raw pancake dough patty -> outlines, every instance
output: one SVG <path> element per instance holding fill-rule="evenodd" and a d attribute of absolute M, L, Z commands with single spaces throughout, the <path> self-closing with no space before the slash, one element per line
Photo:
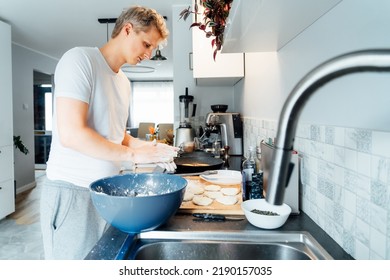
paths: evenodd
<path fill-rule="evenodd" d="M 202 195 L 195 195 L 192 200 L 193 203 L 200 206 L 206 206 L 210 205 L 213 201 L 214 200 L 206 196 Z"/>
<path fill-rule="evenodd" d="M 205 188 L 206 191 L 220 191 L 221 189 L 222 188 L 218 185 L 206 185 Z"/>
<path fill-rule="evenodd" d="M 193 199 L 194 195 L 195 194 L 189 191 L 185 191 L 183 199 L 183 201 L 191 201 Z"/>
<path fill-rule="evenodd" d="M 204 187 L 199 183 L 193 180 L 187 180 L 188 182 L 187 189 L 186 187 L 186 192 L 188 191 L 196 195 L 202 194 L 204 191 Z"/>
<path fill-rule="evenodd" d="M 232 205 L 236 204 L 238 200 L 236 196 L 223 196 L 218 198 L 215 200 L 222 204 L 227 205 Z"/>
<path fill-rule="evenodd" d="M 219 191 L 206 191 L 205 190 L 204 195 L 212 199 L 215 199 L 219 197 L 223 196 L 223 193 Z"/>
<path fill-rule="evenodd" d="M 222 193 L 227 196 L 232 196 L 237 195 L 239 191 L 238 188 L 223 188 L 221 189 L 221 193 Z"/>

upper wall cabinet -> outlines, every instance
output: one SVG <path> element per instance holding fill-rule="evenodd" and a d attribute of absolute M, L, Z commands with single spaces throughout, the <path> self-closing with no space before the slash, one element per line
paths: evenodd
<path fill-rule="evenodd" d="M 12 59 L 11 36 L 11 26 L 8 24 L 0 21 L 0 129 L 0 209 L 0 219 L 15 211 L 14 192 L 14 160 L 13 154 L 14 150 L 13 143 L 13 128 L 12 83 Z"/>
<path fill-rule="evenodd" d="M 231 86 L 238 82 L 242 78 L 244 77 L 244 53 L 228 53 L 224 54 L 219 51 L 214 62 L 213 55 L 214 50 L 212 47 L 211 42 L 212 38 L 206 38 L 205 33 L 200 30 L 196 27 L 192 28 L 193 48 L 193 57 L 192 59 L 193 75 L 197 82 L 197 85 L 210 86 Z"/>
<path fill-rule="evenodd" d="M 224 35 L 224 44 L 222 49 L 222 53 L 252 52 L 261 52 L 278 51 L 319 18 L 343 0 L 323 0 L 319 1 L 307 0 L 234 0 L 229 15 Z"/>

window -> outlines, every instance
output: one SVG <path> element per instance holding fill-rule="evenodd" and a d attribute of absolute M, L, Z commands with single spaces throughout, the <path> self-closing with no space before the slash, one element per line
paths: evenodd
<path fill-rule="evenodd" d="M 129 121 L 130 127 L 137 128 L 140 122 L 168 123 L 174 123 L 174 100 L 173 81 L 165 81 L 163 82 L 132 82 L 132 90 L 130 108 Z"/>
<path fill-rule="evenodd" d="M 52 126 L 53 108 L 53 95 L 51 91 L 49 92 L 45 92 L 45 130 L 50 131 L 52 131 Z"/>

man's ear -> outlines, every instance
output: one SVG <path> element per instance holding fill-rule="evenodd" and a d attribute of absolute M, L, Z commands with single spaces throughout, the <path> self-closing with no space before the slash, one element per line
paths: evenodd
<path fill-rule="evenodd" d="M 131 23 L 127 23 L 123 28 L 124 29 L 126 34 L 129 35 L 132 31 L 133 33 L 133 27 Z"/>

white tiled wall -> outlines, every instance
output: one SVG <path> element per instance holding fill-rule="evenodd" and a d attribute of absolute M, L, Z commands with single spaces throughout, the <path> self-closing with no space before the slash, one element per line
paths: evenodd
<path fill-rule="evenodd" d="M 301 172 L 302 189 L 300 191 L 300 201 L 302 210 L 332 237 L 347 252 L 357 259 L 390 259 L 390 133 L 362 129 L 306 124 L 300 124 L 297 130 L 294 147 L 303 157 Z M 244 146 L 245 152 L 250 145 L 254 146 L 259 145 L 261 140 L 276 137 L 277 123 L 271 120 L 263 120 L 243 118 L 244 128 Z"/>

